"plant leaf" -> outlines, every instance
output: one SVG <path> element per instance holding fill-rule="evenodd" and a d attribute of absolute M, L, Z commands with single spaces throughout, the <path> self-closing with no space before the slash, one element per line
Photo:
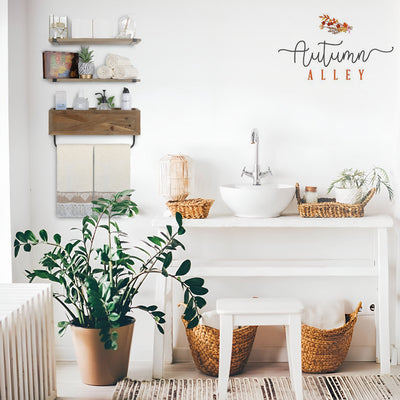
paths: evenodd
<path fill-rule="evenodd" d="M 42 229 L 41 231 L 40 229 L 39 235 L 42 240 L 46 242 L 48 239 L 48 235 L 46 231 L 47 230 Z"/>
<path fill-rule="evenodd" d="M 191 289 L 192 293 L 198 295 L 204 295 L 208 293 L 208 289 L 200 286 L 192 286 Z"/>
<path fill-rule="evenodd" d="M 199 322 L 199 318 L 197 317 L 193 318 L 189 323 L 188 322 L 187 329 L 191 329 L 197 326 Z"/>
<path fill-rule="evenodd" d="M 186 260 L 182 262 L 182 263 L 178 269 L 175 275 L 177 276 L 181 276 L 186 275 L 189 271 L 191 267 L 191 263 L 190 260 Z"/>
<path fill-rule="evenodd" d="M 178 212 L 176 212 L 175 216 L 178 226 L 181 227 L 182 225 L 182 215 Z"/>
<path fill-rule="evenodd" d="M 61 236 L 59 234 L 55 234 L 53 237 L 54 241 L 58 244 L 62 243 L 61 242 Z"/>
<path fill-rule="evenodd" d="M 172 261 L 172 259 L 173 257 L 171 252 L 167 252 L 169 253 L 166 253 L 165 258 L 163 262 L 163 266 L 164 268 L 168 268 L 170 265 Z"/>
<path fill-rule="evenodd" d="M 199 278 L 195 277 L 196 278 L 191 278 L 186 280 L 185 283 L 186 284 L 191 287 L 194 286 L 203 286 L 204 282 L 204 280 L 203 278 Z"/>
<path fill-rule="evenodd" d="M 205 298 L 199 297 L 195 297 L 194 300 L 196 304 L 199 309 L 203 308 L 207 303 L 205 302 L 207 301 L 203 299 Z"/>

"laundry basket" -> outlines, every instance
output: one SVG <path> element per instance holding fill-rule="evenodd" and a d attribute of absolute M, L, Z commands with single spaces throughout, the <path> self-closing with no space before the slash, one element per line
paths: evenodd
<path fill-rule="evenodd" d="M 361 308 L 362 303 L 360 302 L 355 310 L 350 314 L 346 314 L 346 323 L 341 327 L 335 329 L 327 330 L 320 329 L 303 324 L 302 327 L 302 371 L 308 373 L 326 373 L 336 371 L 340 366 L 346 357 L 351 343 L 353 331 L 357 318 L 358 313 Z"/>
<path fill-rule="evenodd" d="M 214 376 L 218 376 L 219 364 L 219 344 L 220 330 L 204 325 L 199 325 L 191 329 L 187 329 L 187 322 L 182 318 L 194 362 L 197 368 L 206 375 Z M 245 366 L 249 357 L 257 330 L 257 326 L 244 326 L 233 330 L 232 359 L 231 357 L 230 375 L 235 375 L 241 373 Z"/>

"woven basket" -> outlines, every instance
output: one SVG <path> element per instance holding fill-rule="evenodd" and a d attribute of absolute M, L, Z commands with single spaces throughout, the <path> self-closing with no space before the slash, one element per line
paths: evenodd
<path fill-rule="evenodd" d="M 299 184 L 296 182 L 296 194 L 299 213 L 301 217 L 307 217 L 316 218 L 316 217 L 327 218 L 360 217 L 364 217 L 364 206 L 368 203 L 375 193 L 375 188 L 370 189 L 362 203 L 356 204 L 345 204 L 336 202 L 335 199 L 318 199 L 318 203 L 304 203 L 300 196 Z"/>
<path fill-rule="evenodd" d="M 199 325 L 192 329 L 186 329 L 187 322 L 182 318 L 186 331 L 186 333 L 194 362 L 197 368 L 206 375 L 214 376 L 218 376 L 219 366 L 219 342 L 220 330 L 204 325 Z M 257 326 L 245 326 L 233 330 L 232 359 L 231 357 L 230 375 L 235 375 L 241 373 L 245 366 L 249 357 L 257 330 Z"/>
<path fill-rule="evenodd" d="M 197 219 L 206 218 L 212 205 L 215 201 L 211 199 L 207 199 L 195 198 L 197 199 L 192 199 L 180 201 L 169 201 L 166 203 L 170 210 L 173 216 L 178 212 L 182 215 L 183 218 L 190 219 Z"/>
<path fill-rule="evenodd" d="M 330 330 L 324 330 L 302 324 L 302 371 L 308 373 L 326 373 L 336 371 L 340 366 L 346 357 L 352 338 L 353 330 L 357 319 L 357 315 L 361 307 L 361 301 L 354 312 L 350 314 L 346 314 L 346 322 L 342 327 Z"/>

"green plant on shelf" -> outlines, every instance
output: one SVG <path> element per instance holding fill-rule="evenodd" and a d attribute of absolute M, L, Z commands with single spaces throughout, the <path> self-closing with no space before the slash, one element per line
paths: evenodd
<path fill-rule="evenodd" d="M 81 46 L 79 53 L 78 52 L 80 62 L 85 63 L 89 63 L 93 61 L 93 50 L 89 50 L 89 47 L 87 46 Z"/>
<path fill-rule="evenodd" d="M 336 179 L 332 181 L 327 193 L 331 192 L 334 188 L 345 189 L 362 189 L 368 192 L 371 188 L 375 188 L 378 194 L 382 188 L 386 188 L 390 201 L 393 197 L 393 190 L 390 184 L 388 173 L 382 167 L 375 167 L 368 171 L 367 171 L 350 168 L 345 169 L 340 173 Z"/>
<path fill-rule="evenodd" d="M 108 105 L 110 109 L 115 107 L 115 105 L 113 101 L 115 97 L 116 96 L 113 96 L 107 97 L 105 93 L 106 91 L 107 90 L 103 90 L 103 93 L 95 93 L 96 95 L 100 95 L 100 97 L 97 97 L 98 102 L 98 106 L 101 104 L 106 104 Z"/>

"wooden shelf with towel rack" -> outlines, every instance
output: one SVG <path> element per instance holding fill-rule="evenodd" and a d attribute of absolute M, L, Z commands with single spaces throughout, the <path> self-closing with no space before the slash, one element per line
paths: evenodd
<path fill-rule="evenodd" d="M 132 45 L 137 44 L 142 40 L 138 38 L 50 38 L 49 41 L 51 44 L 58 45 L 80 45 L 84 44 L 93 45 Z"/>
<path fill-rule="evenodd" d="M 49 135 L 54 136 L 54 143 L 56 146 L 56 135 L 132 135 L 133 141 L 132 148 L 135 142 L 135 136 L 140 134 L 140 110 L 136 109 L 128 110 L 122 110 L 118 107 L 111 110 L 98 110 L 94 108 L 87 110 L 74 110 L 70 108 L 66 110 L 61 110 L 49 109 Z"/>
<path fill-rule="evenodd" d="M 95 78 L 89 79 L 69 78 L 44 78 L 51 82 L 58 82 L 79 83 L 89 83 L 96 82 L 94 83 L 103 82 L 131 82 L 133 83 L 140 82 L 140 79 L 135 78 L 117 79 L 113 78 L 105 79 Z"/>

